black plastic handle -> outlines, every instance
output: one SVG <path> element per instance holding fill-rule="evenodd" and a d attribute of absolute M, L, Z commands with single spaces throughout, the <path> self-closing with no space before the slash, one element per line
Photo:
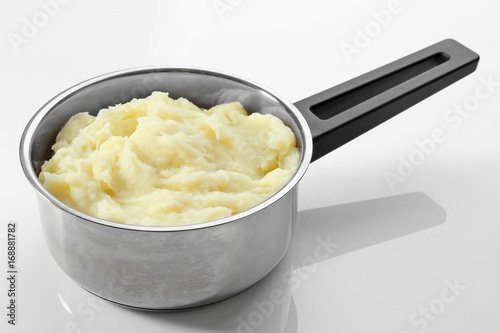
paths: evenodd
<path fill-rule="evenodd" d="M 452 39 L 447 39 L 398 60 L 331 88 L 299 101 L 294 104 L 303 114 L 311 129 L 314 143 L 312 162 L 373 128 L 467 75 L 475 71 L 479 61 L 479 55 Z"/>

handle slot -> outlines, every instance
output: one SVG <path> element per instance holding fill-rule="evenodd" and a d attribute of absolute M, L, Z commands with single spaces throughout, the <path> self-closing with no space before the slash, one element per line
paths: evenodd
<path fill-rule="evenodd" d="M 372 98 L 413 78 L 438 66 L 444 63 L 450 59 L 449 55 L 443 52 L 439 52 L 420 61 L 412 64 L 367 83 L 359 87 L 333 97 L 322 102 L 311 106 L 310 111 L 321 119 L 328 119 Z"/>

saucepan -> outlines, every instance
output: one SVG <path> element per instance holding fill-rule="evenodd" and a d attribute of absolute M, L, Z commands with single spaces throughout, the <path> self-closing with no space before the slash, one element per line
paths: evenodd
<path fill-rule="evenodd" d="M 71 87 L 48 101 L 29 121 L 21 138 L 20 149 L 21 164 L 26 177 L 36 190 L 42 228 L 47 245 L 57 264 L 79 285 L 97 296 L 120 305 L 144 310 L 178 310 L 204 306 L 225 299 L 241 292 L 256 283 L 272 270 L 285 254 L 291 240 L 297 213 L 297 185 L 310 163 L 474 71 L 479 61 L 478 55 L 458 42 L 447 39 L 339 85 L 292 104 L 269 89 L 238 77 L 219 72 L 193 68 L 166 68 L 152 67 L 124 70 L 96 77 Z M 94 115 L 102 108 L 148 96 L 152 91 L 165 91 L 173 98 L 184 97 L 201 107 L 207 108 L 224 102 L 239 101 L 246 110 L 272 114 L 282 119 L 295 133 L 301 157 L 297 171 L 285 186 L 269 199 L 254 207 L 238 214 L 214 221 L 175 227 L 126 225 L 90 216 L 65 205 L 49 193 L 39 182 L 38 177 L 42 163 L 51 157 L 51 148 L 57 134 L 68 119 L 77 112 L 87 111 Z"/>

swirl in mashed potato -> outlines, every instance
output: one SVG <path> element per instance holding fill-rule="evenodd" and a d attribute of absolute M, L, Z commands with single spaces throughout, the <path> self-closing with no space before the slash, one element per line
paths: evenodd
<path fill-rule="evenodd" d="M 224 218 L 246 210 L 262 202 L 274 194 L 288 182 L 299 164 L 299 152 L 293 132 L 277 117 L 267 114 L 252 113 L 248 115 L 239 102 L 221 104 L 206 110 L 198 107 L 184 98 L 172 99 L 167 93 L 155 92 L 148 97 L 101 110 L 97 116 L 79 113 L 70 118 L 56 138 L 53 157 L 43 164 L 39 178 L 46 189 L 65 204 L 87 214 L 109 220 L 128 224 L 158 226 L 174 226 L 198 223 Z"/>

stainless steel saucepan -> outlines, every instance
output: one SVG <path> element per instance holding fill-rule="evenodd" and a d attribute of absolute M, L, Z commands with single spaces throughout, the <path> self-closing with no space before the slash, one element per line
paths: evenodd
<path fill-rule="evenodd" d="M 271 271 L 284 255 L 290 242 L 297 213 L 297 185 L 310 163 L 454 82 L 474 71 L 480 56 L 453 40 L 445 40 L 349 81 L 293 104 L 279 97 L 268 89 L 240 78 L 213 71 L 185 68 L 143 68 L 120 71 L 90 79 L 70 88 L 51 99 L 30 120 L 22 136 L 20 147 L 20 159 L 25 175 L 36 190 L 43 230 L 47 244 L 56 262 L 79 285 L 98 296 L 124 306 L 152 310 L 177 310 L 202 306 L 228 298 L 250 287 Z M 266 201 L 248 210 L 230 217 L 210 222 L 177 227 L 160 227 L 128 225 L 109 221 L 86 215 L 61 203 L 42 186 L 37 177 L 43 162 L 50 157 L 55 137 L 67 120 L 75 113 L 85 111 L 95 114 L 102 108 L 147 96 L 155 90 L 168 92 L 172 98 L 185 97 L 197 105 L 206 108 L 225 102 L 240 101 L 245 109 L 278 116 L 294 131 L 302 157 L 298 169 L 286 186 Z"/>

